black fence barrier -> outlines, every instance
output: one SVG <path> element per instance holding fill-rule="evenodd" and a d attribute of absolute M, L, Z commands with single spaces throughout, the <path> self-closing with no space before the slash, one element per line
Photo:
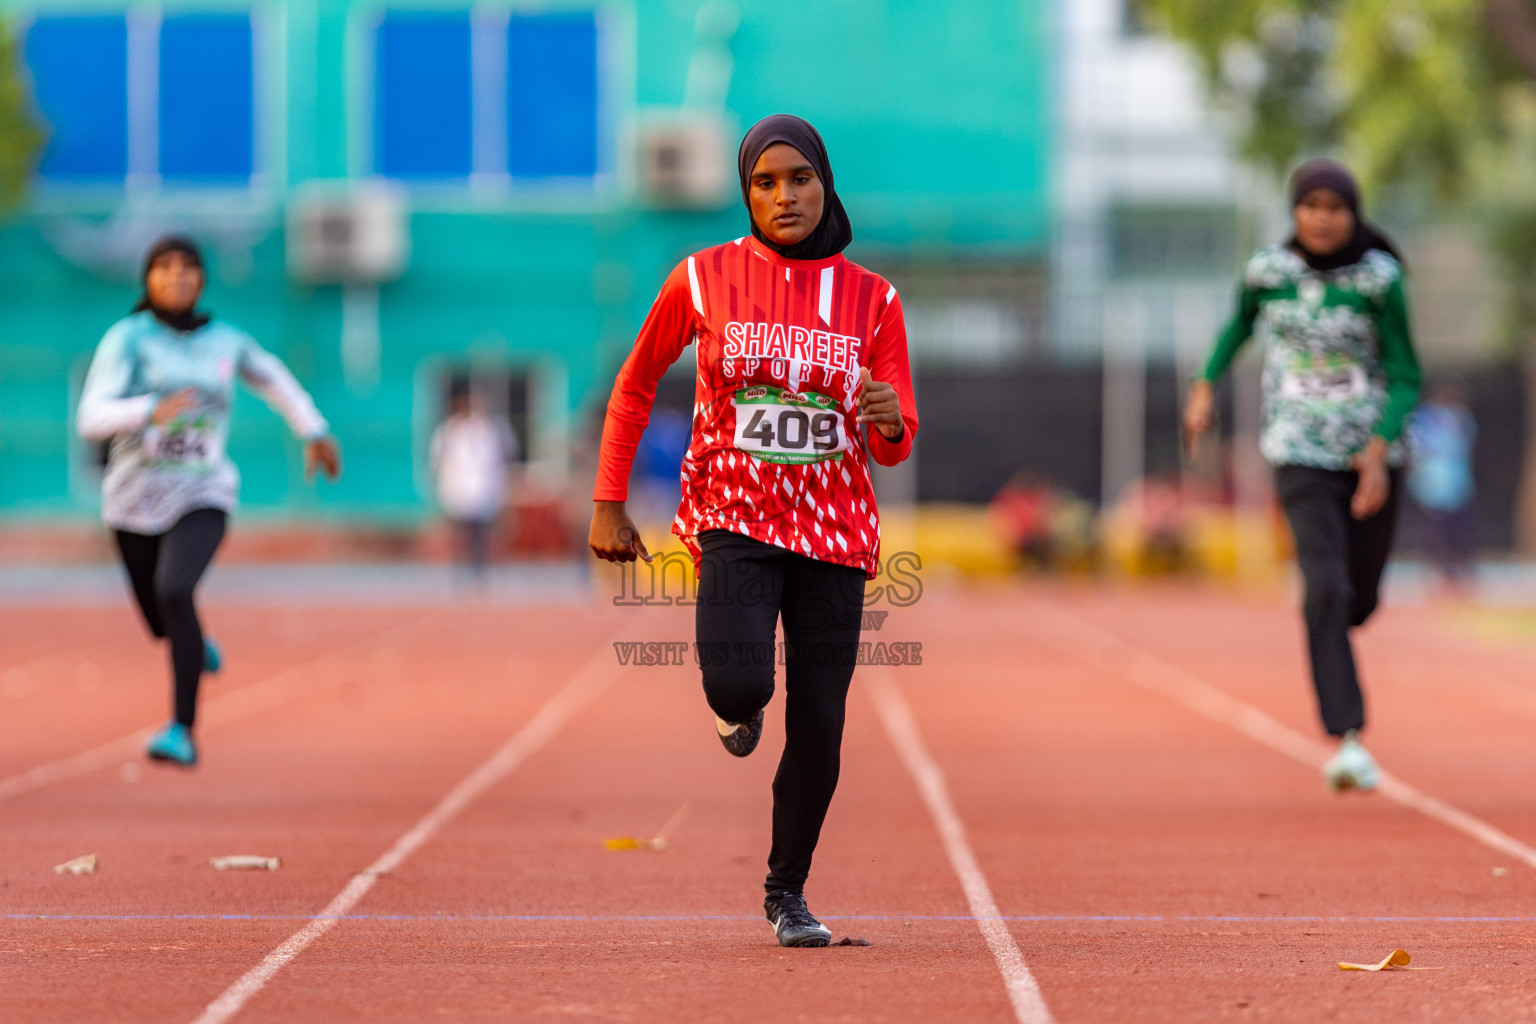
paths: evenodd
<path fill-rule="evenodd" d="M 922 423 L 917 461 L 917 496 L 920 501 L 986 503 L 1016 471 L 1027 470 L 1094 503 L 1101 504 L 1103 369 L 1097 364 L 1029 363 L 1015 367 L 985 370 L 917 369 L 916 383 Z M 1465 388 L 1480 430 L 1474 456 L 1478 546 L 1487 552 L 1513 548 L 1515 513 L 1525 434 L 1524 379 L 1517 366 L 1495 366 L 1456 372 L 1453 378 Z M 1183 383 L 1172 368 L 1152 366 L 1146 372 L 1144 465 L 1148 473 L 1166 473 L 1180 466 L 1179 418 Z M 669 374 L 658 389 L 657 406 L 689 414 L 694 400 L 691 377 Z M 1232 418 L 1230 383 L 1221 388 L 1222 432 L 1230 437 Z M 1409 508 L 1402 537 L 1404 550 L 1412 550 L 1419 541 Z M 1431 370 L 1426 376 L 1430 384 L 1441 376 Z"/>

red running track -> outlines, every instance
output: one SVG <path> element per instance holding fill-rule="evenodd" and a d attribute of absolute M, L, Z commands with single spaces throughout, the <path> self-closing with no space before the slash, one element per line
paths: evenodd
<path fill-rule="evenodd" d="M 158 722 L 166 703 L 163 654 L 148 644 L 126 608 L 6 611 L 0 630 L 0 1017 L 0 1021 L 190 1021 L 310 920 L 578 675 L 603 687 L 544 743 L 449 818 L 338 921 L 256 990 L 232 1019 L 247 1021 L 594 1020 L 615 1021 L 1010 1021 L 1018 1019 L 931 817 L 864 684 L 854 684 L 841 781 L 808 895 L 836 934 L 868 937 L 869 948 L 780 950 L 759 913 L 771 778 L 780 737 L 772 710 L 762 752 L 739 762 L 721 752 L 690 668 L 618 666 L 610 640 L 689 640 L 690 616 L 679 608 L 212 609 L 230 668 L 205 691 L 204 764 L 192 773 L 146 765 L 111 742 Z M 922 642 L 923 666 L 888 669 L 946 781 L 978 866 L 1051 1013 L 1057 1021 L 1512 1021 L 1536 1019 L 1536 870 L 1383 796 L 1327 796 L 1315 770 L 1138 683 L 1084 647 L 1083 623 L 1189 672 L 1306 737 L 1316 736 L 1295 610 L 1276 602 L 1203 589 L 932 588 L 868 638 Z M 1536 843 L 1536 647 L 1492 644 L 1458 632 L 1435 611 L 1388 609 L 1360 637 L 1377 754 L 1400 777 L 1528 844 Z M 604 838 L 651 833 L 685 803 L 692 808 L 665 852 L 609 852 Z M 1337 960 L 1376 961 L 1396 946 L 1440 972 L 1340 973 Z M 278 872 L 213 872 L 207 858 L 236 852 L 282 856 Z M 51 866 L 87 852 L 101 858 L 96 875 L 57 877 Z M 56 779 L 34 771 L 90 749 L 106 752 Z"/>

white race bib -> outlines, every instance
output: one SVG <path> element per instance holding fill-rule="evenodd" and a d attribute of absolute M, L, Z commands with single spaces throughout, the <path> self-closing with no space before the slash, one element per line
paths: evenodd
<path fill-rule="evenodd" d="M 737 390 L 733 397 L 736 420 L 734 441 L 737 448 L 761 460 L 780 463 L 802 464 L 840 458 L 849 445 L 843 415 L 834 399 L 812 392 L 793 392 L 766 384 Z"/>
<path fill-rule="evenodd" d="M 1369 384 L 1364 368 L 1358 363 L 1351 361 L 1295 360 L 1287 366 L 1281 381 L 1281 396 L 1290 400 L 1336 404 L 1362 399 L 1367 395 Z"/>
<path fill-rule="evenodd" d="M 223 453 L 220 435 L 214 419 L 200 417 L 196 419 L 178 418 L 165 427 L 154 428 L 146 432 L 144 448 L 148 456 L 163 467 L 199 472 L 208 470 L 222 459 Z"/>

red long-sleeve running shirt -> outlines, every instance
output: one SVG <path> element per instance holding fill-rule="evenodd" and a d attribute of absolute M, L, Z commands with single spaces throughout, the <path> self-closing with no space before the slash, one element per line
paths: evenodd
<path fill-rule="evenodd" d="M 908 456 L 918 427 L 901 305 L 893 285 L 840 255 L 817 261 L 787 260 L 751 236 L 691 255 L 668 276 L 615 383 L 607 407 L 594 500 L 626 500 L 631 463 L 653 406 L 657 382 L 691 341 L 695 345 L 697 376 L 691 443 L 681 466 L 682 499 L 672 528 L 698 561 L 698 534 L 712 529 L 726 529 L 820 560 L 861 568 L 872 579 L 879 571 L 880 525 L 867 460 L 893 466 Z M 899 395 L 904 431 L 894 443 L 874 428 L 864 432 L 856 420 L 861 367 L 868 367 L 874 380 L 890 383 Z"/>

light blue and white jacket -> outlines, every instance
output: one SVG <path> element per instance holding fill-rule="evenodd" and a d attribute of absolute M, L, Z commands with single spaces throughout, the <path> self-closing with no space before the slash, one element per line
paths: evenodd
<path fill-rule="evenodd" d="M 235 379 L 243 381 L 286 420 L 296 436 L 307 441 L 324 436 L 330 429 L 310 398 L 282 362 L 237 328 L 216 320 L 190 332 L 176 331 L 145 310 L 120 320 L 105 333 L 93 357 L 77 411 L 77 430 L 85 440 L 112 442 L 103 483 L 103 521 L 114 529 L 152 535 L 167 532 L 184 514 L 203 507 L 233 512 L 238 503 L 239 473 L 225 452 Z M 199 399 L 195 407 L 161 428 L 151 423 L 151 413 L 161 398 L 191 388 Z"/>

